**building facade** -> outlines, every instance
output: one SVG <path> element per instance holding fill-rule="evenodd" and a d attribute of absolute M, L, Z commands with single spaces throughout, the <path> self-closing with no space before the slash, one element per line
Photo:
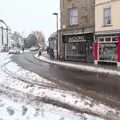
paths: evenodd
<path fill-rule="evenodd" d="M 49 43 L 49 50 L 53 50 L 52 51 L 51 53 L 48 53 L 54 57 L 54 59 L 57 59 L 57 33 L 55 31 L 53 34 L 52 33 L 48 39 Z"/>
<path fill-rule="evenodd" d="M 6 28 L 0 27 L 0 46 L 4 46 L 7 45 L 7 33 Z"/>
<path fill-rule="evenodd" d="M 95 24 L 95 0 L 60 0 L 60 5 L 61 23 L 61 31 L 59 32 L 60 36 L 59 38 L 60 52 L 59 50 L 60 58 L 61 56 L 64 60 L 81 61 L 85 61 L 89 62 L 93 61 L 92 54 L 92 44 L 94 40 Z"/>
<path fill-rule="evenodd" d="M 5 51 L 3 52 L 8 51 L 8 48 L 10 43 L 9 42 L 9 37 L 10 39 L 9 35 L 10 37 L 10 31 L 5 27 L 7 26 L 3 27 L 5 26 L 1 26 L 0 29 L 0 51 Z"/>
<path fill-rule="evenodd" d="M 95 33 L 95 49 L 96 51 L 94 55 L 95 55 L 96 63 L 99 61 L 100 62 L 118 62 L 119 64 L 120 60 L 120 48 L 119 44 L 120 40 L 119 41 L 120 31 L 120 17 L 117 13 L 119 12 L 120 8 L 120 0 L 95 0 Z"/>

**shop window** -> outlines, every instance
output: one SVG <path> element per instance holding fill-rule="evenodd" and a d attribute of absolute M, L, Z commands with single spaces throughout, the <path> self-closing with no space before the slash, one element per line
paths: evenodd
<path fill-rule="evenodd" d="M 105 38 L 106 43 L 107 42 L 110 42 L 111 40 L 110 36 L 109 38 Z"/>
<path fill-rule="evenodd" d="M 100 43 L 99 54 L 100 60 L 105 61 L 110 61 L 113 62 L 111 61 L 116 62 L 117 60 L 117 44 L 115 43 L 102 43 L 101 45 Z"/>
<path fill-rule="evenodd" d="M 101 42 L 104 42 L 104 38 L 99 38 L 100 43 Z"/>
<path fill-rule="evenodd" d="M 117 42 L 117 37 L 113 37 L 112 40 L 113 42 Z"/>

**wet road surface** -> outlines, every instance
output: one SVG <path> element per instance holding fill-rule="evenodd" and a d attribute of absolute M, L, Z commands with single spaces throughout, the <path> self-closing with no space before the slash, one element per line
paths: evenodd
<path fill-rule="evenodd" d="M 12 58 L 17 64 L 21 66 L 25 69 L 29 70 L 35 73 L 36 73 L 42 77 L 43 77 L 50 80 L 51 81 L 57 82 L 59 84 L 60 81 L 65 81 L 65 83 L 69 83 L 79 88 L 85 89 L 87 91 L 96 91 L 96 93 L 99 93 L 104 94 L 108 96 L 110 96 L 114 98 L 120 99 L 120 94 L 119 96 L 120 90 L 120 81 L 118 76 L 112 76 L 107 74 L 103 74 L 88 72 L 78 70 L 70 69 L 56 65 L 47 63 L 36 59 L 35 57 L 34 59 L 33 53 L 31 53 L 27 52 L 27 53 L 20 54 L 18 55 L 14 55 Z M 74 90 L 76 89 L 73 87 L 69 87 L 69 84 L 68 85 L 69 89 Z M 65 85 L 64 87 L 66 87 Z"/>

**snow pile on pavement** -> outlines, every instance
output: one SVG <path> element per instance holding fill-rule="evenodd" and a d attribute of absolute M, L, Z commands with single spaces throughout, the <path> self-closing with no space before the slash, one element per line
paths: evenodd
<path fill-rule="evenodd" d="M 10 56 L 12 56 L 7 54 L 9 53 L 0 53 L 0 66 L 3 65 L 3 64 L 8 62 L 9 60 L 10 62 Z"/>
<path fill-rule="evenodd" d="M 36 106 L 37 105 L 32 105 L 19 102 L 14 102 L 5 96 L 0 96 L 0 119 L 3 120 L 9 120 L 7 119 L 12 120 L 83 120 L 84 119 L 89 120 L 103 120 L 103 119 L 85 114 L 80 114 L 71 112 L 62 108 L 59 108 L 48 104 L 40 103 Z"/>
<path fill-rule="evenodd" d="M 54 86 L 56 85 L 51 82 L 47 80 L 32 72 L 28 71 L 24 69 L 23 69 L 16 64 L 12 62 L 8 62 L 10 63 L 6 63 L 8 64 L 3 67 L 7 67 L 5 69 L 9 70 L 13 75 L 13 72 L 15 76 L 16 74 L 16 76 L 25 80 L 32 81 L 30 80 L 35 81 L 41 83 L 45 84 L 43 85 L 48 84 L 46 85 L 51 84 Z"/>
<path fill-rule="evenodd" d="M 58 61 L 51 60 L 46 57 L 42 56 L 39 56 L 39 58 L 37 53 L 35 56 L 36 58 L 46 62 L 54 64 L 59 65 L 66 67 L 70 68 L 68 67 L 81 70 L 85 71 L 89 71 L 92 72 L 90 71 L 95 72 L 105 73 L 113 75 L 119 75 L 120 77 L 120 71 L 116 70 L 115 70 L 104 68 L 93 66 L 88 65 L 90 66 L 86 65 L 78 64 L 80 65 L 77 64 L 69 63 Z"/>

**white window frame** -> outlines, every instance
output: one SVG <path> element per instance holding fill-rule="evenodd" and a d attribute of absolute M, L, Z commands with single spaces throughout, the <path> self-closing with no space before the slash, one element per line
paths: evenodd
<path fill-rule="evenodd" d="M 109 7 L 104 7 L 103 10 L 103 25 L 106 26 L 112 25 L 112 10 L 111 6 Z M 107 24 L 105 21 L 105 9 L 110 9 L 110 24 Z M 108 15 L 107 17 L 109 17 Z"/>
<path fill-rule="evenodd" d="M 69 11 L 69 24 L 72 25 L 77 25 L 78 23 L 78 8 L 74 7 L 76 8 L 70 8 Z M 76 14 L 75 16 L 73 11 L 76 10 L 75 14 Z"/>

